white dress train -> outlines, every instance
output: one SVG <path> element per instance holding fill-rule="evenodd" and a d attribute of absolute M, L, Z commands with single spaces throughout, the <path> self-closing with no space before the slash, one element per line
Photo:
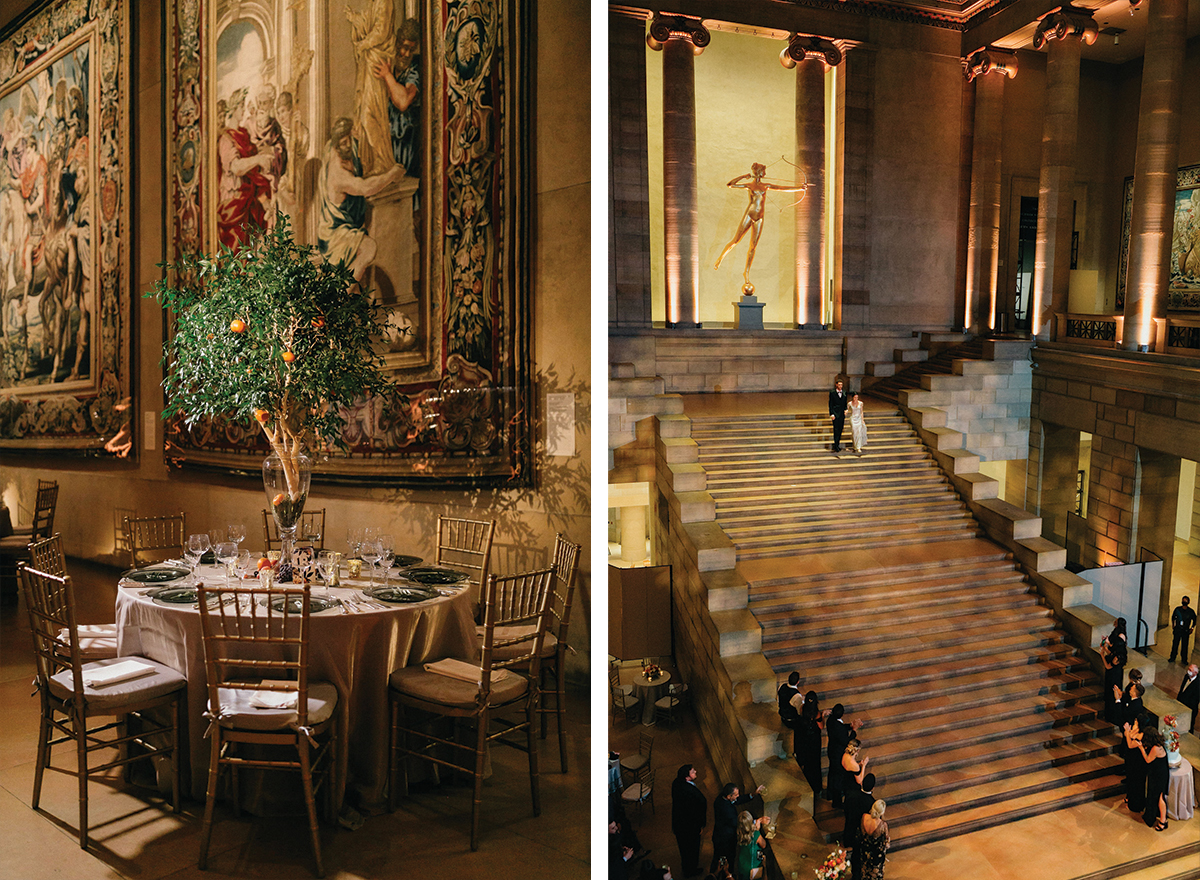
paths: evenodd
<path fill-rule="evenodd" d="M 854 449 L 859 452 L 867 446 L 867 435 L 864 417 L 864 406 L 861 400 L 856 404 L 852 402 L 849 405 L 851 430 Z"/>

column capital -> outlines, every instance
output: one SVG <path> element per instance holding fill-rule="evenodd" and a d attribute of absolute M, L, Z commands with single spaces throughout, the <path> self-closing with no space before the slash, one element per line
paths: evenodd
<path fill-rule="evenodd" d="M 656 13 L 651 22 L 646 40 L 648 47 L 659 52 L 669 40 L 685 40 L 693 44 L 693 50 L 698 56 L 711 42 L 711 34 L 704 26 L 700 18 L 692 16 Z"/>
<path fill-rule="evenodd" d="M 788 44 L 780 53 L 781 64 L 788 69 L 794 69 L 799 62 L 811 59 L 820 59 L 830 67 L 837 66 L 843 59 L 842 49 L 832 41 L 822 37 L 797 33 L 792 33 L 789 38 Z"/>
<path fill-rule="evenodd" d="M 1033 48 L 1040 50 L 1052 39 L 1064 40 L 1069 37 L 1077 37 L 1089 46 L 1096 41 L 1099 31 L 1098 25 L 1092 16 L 1092 11 L 1066 4 L 1051 11 L 1040 19 L 1033 38 Z"/>
<path fill-rule="evenodd" d="M 1010 79 L 1016 76 L 1018 67 L 1015 51 L 988 46 L 971 53 L 968 57 L 961 59 L 966 79 L 969 83 L 978 77 L 993 73 L 999 73 Z"/>

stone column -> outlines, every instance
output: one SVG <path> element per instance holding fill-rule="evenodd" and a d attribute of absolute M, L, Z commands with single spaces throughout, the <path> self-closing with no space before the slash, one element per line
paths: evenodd
<path fill-rule="evenodd" d="M 1138 447 L 1134 505 L 1132 513 L 1132 561 L 1138 561 L 1139 550 L 1143 548 L 1163 558 L 1157 625 L 1155 620 L 1148 617 L 1147 622 L 1152 629 L 1168 626 L 1171 611 L 1170 588 L 1175 536 L 1180 467 L 1180 460 L 1177 456 Z M 1132 641 L 1133 634 L 1131 625 L 1130 637 Z"/>
<path fill-rule="evenodd" d="M 1153 320 L 1166 317 L 1170 254 L 1180 133 L 1183 74 L 1187 25 L 1187 0 L 1151 0 L 1149 5 L 1135 161 L 1130 247 L 1124 311 L 1125 318 L 1122 347 L 1128 351 L 1153 346 L 1156 334 Z"/>
<path fill-rule="evenodd" d="M 666 322 L 668 327 L 699 328 L 699 250 L 696 211 L 697 204 L 695 96 L 694 59 L 710 41 L 710 35 L 697 17 L 655 15 L 646 42 L 652 49 L 663 52 L 663 88 L 664 218 L 666 297 Z"/>
<path fill-rule="evenodd" d="M 1034 36 L 1034 46 L 1039 49 L 1048 42 L 1045 104 L 1032 301 L 1032 331 L 1035 336 L 1048 339 L 1053 331 L 1053 315 L 1067 312 L 1074 210 L 1073 200 L 1079 93 L 1079 62 L 1082 42 L 1094 43 L 1098 28 L 1088 11 L 1066 5 L 1044 16 Z"/>
<path fill-rule="evenodd" d="M 610 175 L 609 216 L 609 323 L 613 326 L 650 326 L 652 322 L 648 164 L 648 136 L 645 52 L 645 18 L 613 13 L 609 15 L 609 159 Z"/>
<path fill-rule="evenodd" d="M 997 306 L 1001 186 L 1001 145 L 1004 86 L 1007 79 L 1016 74 L 1015 54 L 989 48 L 974 53 L 964 61 L 966 78 L 975 85 L 974 123 L 971 172 L 966 300 L 964 309 L 965 323 L 971 334 L 979 335 L 995 328 Z"/>
<path fill-rule="evenodd" d="M 834 227 L 840 230 L 841 244 L 835 251 L 833 313 L 830 320 L 834 328 L 870 326 L 873 208 L 875 157 L 874 152 L 876 49 L 859 45 L 848 51 L 838 78 L 842 128 L 839 137 L 842 142 L 840 192 Z"/>
<path fill-rule="evenodd" d="M 1039 421 L 1031 424 L 1026 508 L 1042 518 L 1042 537 L 1065 546 L 1067 513 L 1076 510 L 1076 483 L 1079 466 L 1079 431 Z"/>
<path fill-rule="evenodd" d="M 794 320 L 797 327 L 820 328 L 825 323 L 822 311 L 825 277 L 825 100 L 825 75 L 827 66 L 836 66 L 843 59 L 840 49 L 827 39 L 795 33 L 781 54 L 781 63 L 788 68 L 796 68 L 795 112 L 797 184 L 802 171 L 807 187 L 803 199 L 796 208 Z"/>

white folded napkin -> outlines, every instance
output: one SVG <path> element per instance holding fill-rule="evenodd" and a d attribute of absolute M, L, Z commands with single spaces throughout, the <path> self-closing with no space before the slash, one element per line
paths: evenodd
<path fill-rule="evenodd" d="M 250 704 L 257 708 L 277 710 L 284 709 L 295 709 L 298 704 L 298 692 L 257 691 L 250 699 Z"/>
<path fill-rule="evenodd" d="M 145 663 L 130 659 L 109 665 L 87 668 L 83 671 L 83 681 L 86 686 L 95 687 L 101 687 L 114 684 L 153 673 L 155 668 Z"/>
<path fill-rule="evenodd" d="M 478 685 L 481 683 L 480 669 L 477 665 L 453 658 L 446 658 L 433 662 L 424 664 L 424 669 L 429 672 L 442 675 Z M 510 674 L 508 670 L 501 669 L 492 671 L 492 682 L 501 681 Z"/>

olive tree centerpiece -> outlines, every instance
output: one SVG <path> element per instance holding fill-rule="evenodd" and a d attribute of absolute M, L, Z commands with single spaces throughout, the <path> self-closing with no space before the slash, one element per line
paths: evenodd
<path fill-rule="evenodd" d="M 348 266 L 320 260 L 313 248 L 294 243 L 286 216 L 279 214 L 272 229 L 253 231 L 236 252 L 223 245 L 216 255 L 187 255 L 169 266 L 150 294 L 175 315 L 174 333 L 164 345 L 166 418 L 179 417 L 189 428 L 206 419 L 252 422 L 260 427 L 272 451 L 263 465 L 264 488 L 282 541 L 281 563 L 290 563 L 295 530 L 308 493 L 312 464 L 306 452 L 319 444 L 343 448 L 344 408 L 387 387 L 373 343 L 383 332 L 380 309 L 356 283 Z"/>

